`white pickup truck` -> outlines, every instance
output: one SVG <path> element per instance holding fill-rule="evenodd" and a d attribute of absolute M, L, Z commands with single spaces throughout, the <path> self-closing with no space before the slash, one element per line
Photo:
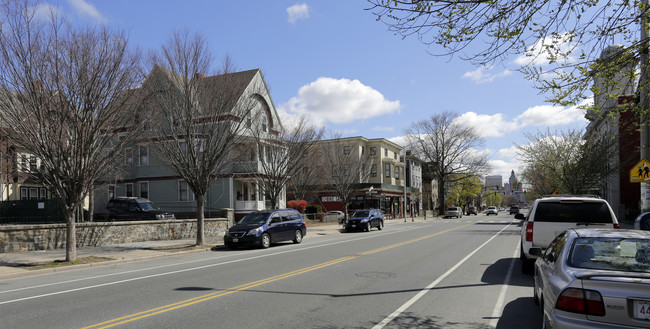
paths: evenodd
<path fill-rule="evenodd" d="M 517 214 L 514 218 L 525 219 L 521 233 L 521 249 L 520 253 L 522 272 L 531 273 L 537 257 L 529 253 L 530 248 L 535 247 L 546 249 L 556 236 L 568 229 L 580 227 L 599 228 L 619 228 L 617 218 L 606 200 L 591 196 L 563 196 L 543 197 L 535 201 L 530 211 L 526 217 L 522 214 Z"/>

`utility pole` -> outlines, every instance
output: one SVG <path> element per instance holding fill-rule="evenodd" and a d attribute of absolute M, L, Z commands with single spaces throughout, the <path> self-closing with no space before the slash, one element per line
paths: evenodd
<path fill-rule="evenodd" d="M 647 18 L 648 6 L 648 0 L 643 0 L 640 10 L 641 20 L 641 26 L 640 30 L 641 36 L 640 74 L 639 85 L 639 94 L 640 98 L 639 102 L 640 108 L 640 155 L 641 159 L 648 159 L 650 156 L 650 125 L 648 121 L 648 111 L 650 103 L 648 97 L 650 87 L 648 84 L 650 81 L 648 78 L 648 66 L 650 58 L 648 52 L 648 22 Z M 648 189 L 650 185 L 644 181 L 640 183 L 640 208 L 641 213 L 650 211 L 650 201 L 648 198 Z"/>

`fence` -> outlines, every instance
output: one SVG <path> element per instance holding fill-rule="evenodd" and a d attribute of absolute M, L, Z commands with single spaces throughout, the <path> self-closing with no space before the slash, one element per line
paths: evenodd
<path fill-rule="evenodd" d="M 57 200 L 16 200 L 14 201 L 0 201 L 0 224 L 36 224 L 61 223 L 66 222 Z"/>

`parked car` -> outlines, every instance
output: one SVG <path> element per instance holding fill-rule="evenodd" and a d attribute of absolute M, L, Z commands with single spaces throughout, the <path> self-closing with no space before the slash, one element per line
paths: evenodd
<path fill-rule="evenodd" d="M 348 219 L 345 226 L 345 231 L 358 230 L 365 230 L 369 232 L 372 227 L 376 227 L 380 230 L 382 230 L 384 225 L 384 219 L 381 211 L 376 209 L 369 209 L 365 210 L 356 210 Z"/>
<path fill-rule="evenodd" d="M 117 220 L 171 220 L 175 219 L 175 215 L 171 212 L 162 210 L 157 207 L 149 200 L 145 198 L 131 197 L 118 197 L 113 199 L 109 200 L 105 208 L 105 219 L 110 221 Z"/>
<path fill-rule="evenodd" d="M 450 217 L 462 218 L 462 209 L 459 207 L 448 207 L 443 216 L 443 218 L 452 218 Z"/>
<path fill-rule="evenodd" d="M 558 234 L 568 229 L 579 227 L 602 228 L 620 228 L 617 219 L 607 201 L 593 196 L 555 196 L 536 199 L 526 218 L 522 213 L 514 216 L 518 219 L 525 219 L 522 226 L 520 241 L 521 270 L 525 273 L 531 273 L 537 256 L 530 254 L 529 250 L 534 247 L 545 249 Z"/>
<path fill-rule="evenodd" d="M 490 206 L 486 208 L 486 215 L 495 214 L 493 215 L 498 215 L 498 211 L 497 207 L 494 206 Z"/>
<path fill-rule="evenodd" d="M 634 224 L 634 228 L 638 230 L 646 230 L 650 231 L 650 212 L 645 212 L 647 213 L 643 213 L 636 217 Z"/>
<path fill-rule="evenodd" d="M 345 218 L 345 214 L 343 212 L 339 211 L 329 211 L 324 215 L 323 220 L 325 222 L 338 222 L 340 225 Z"/>
<path fill-rule="evenodd" d="M 228 229 L 224 236 L 224 244 L 229 247 L 234 249 L 240 246 L 248 245 L 257 246 L 264 248 L 269 248 L 271 244 L 283 241 L 292 241 L 297 244 L 301 242 L 304 236 L 307 234 L 305 222 L 301 214 L 297 211 L 293 209 L 281 209 L 277 210 L 254 212 L 247 215 L 234 225 Z"/>
<path fill-rule="evenodd" d="M 650 235 L 649 231 L 602 229 L 569 229 L 556 237 L 545 251 L 538 247 L 533 247 L 530 252 L 540 256 L 535 263 L 534 301 L 540 305 L 543 312 L 543 328 L 561 329 L 566 328 L 650 328 L 650 322 Z"/>
<path fill-rule="evenodd" d="M 467 214 L 468 216 L 474 214 L 472 215 L 477 215 L 477 211 L 476 207 L 470 206 L 469 208 L 468 206 Z"/>
<path fill-rule="evenodd" d="M 509 212 L 510 215 L 516 214 L 520 212 L 520 210 L 519 206 L 515 205 L 514 205 L 510 207 Z"/>

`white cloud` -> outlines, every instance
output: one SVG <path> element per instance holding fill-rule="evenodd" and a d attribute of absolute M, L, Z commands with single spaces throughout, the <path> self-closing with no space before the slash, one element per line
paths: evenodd
<path fill-rule="evenodd" d="M 494 68 L 492 67 L 483 66 L 474 71 L 467 72 L 461 77 L 464 78 L 469 79 L 477 84 L 489 83 L 494 81 L 495 79 L 505 77 L 511 75 L 513 72 L 506 69 L 501 72 L 493 72 Z"/>
<path fill-rule="evenodd" d="M 301 19 L 305 19 L 309 18 L 309 9 L 308 4 L 304 3 L 302 4 L 296 4 L 292 6 L 287 8 L 286 10 L 288 14 L 288 22 L 294 24 L 297 20 Z"/>
<path fill-rule="evenodd" d="M 372 131 L 388 132 L 392 132 L 396 129 L 394 127 L 390 126 L 376 126 L 372 128 Z"/>
<path fill-rule="evenodd" d="M 57 16 L 61 15 L 62 13 L 58 8 L 50 4 L 41 3 L 36 6 L 31 8 L 34 10 L 34 14 L 37 19 L 45 22 L 49 22 L 51 18 L 52 15 Z"/>
<path fill-rule="evenodd" d="M 95 20 L 99 23 L 105 23 L 108 21 L 93 5 L 89 3 L 84 0 L 68 0 L 68 3 L 80 14 L 84 16 L 88 16 Z"/>
<path fill-rule="evenodd" d="M 551 61 L 566 63 L 576 62 L 576 58 L 573 53 L 578 50 L 576 44 L 573 40 L 574 35 L 568 32 L 549 36 L 539 40 L 533 45 L 528 47 L 527 53 L 518 56 L 514 62 L 521 66 L 531 65 L 540 66 L 549 65 Z"/>
<path fill-rule="evenodd" d="M 520 128 L 518 124 L 514 121 L 507 121 L 503 118 L 503 114 L 499 113 L 493 115 L 479 114 L 472 112 L 466 112 L 455 119 L 455 122 L 464 126 L 474 127 L 479 134 L 483 137 L 499 137 L 504 135 L 504 133 L 514 131 Z"/>
<path fill-rule="evenodd" d="M 502 183 L 507 183 L 513 169 L 515 171 L 515 175 L 518 179 L 522 179 L 520 173 L 521 173 L 522 163 L 515 159 L 509 160 L 495 159 L 497 160 L 489 160 L 488 163 L 491 167 L 490 173 L 488 175 L 502 175 Z"/>
<path fill-rule="evenodd" d="M 359 80 L 339 79 L 322 77 L 300 88 L 297 96 L 292 98 L 288 102 L 278 106 L 278 110 L 289 115 L 304 116 L 312 123 L 322 126 L 329 122 L 338 124 L 349 123 L 354 121 L 372 118 L 388 114 L 399 113 L 401 108 L 400 102 L 386 100 L 382 94 L 371 87 L 362 84 Z"/>
<path fill-rule="evenodd" d="M 587 121 L 584 116 L 585 112 L 584 110 L 580 108 L 580 105 L 567 108 L 549 105 L 539 105 L 530 108 L 516 118 L 524 125 L 537 126 L 550 126 L 563 125 L 577 123 L 586 123 Z"/>

